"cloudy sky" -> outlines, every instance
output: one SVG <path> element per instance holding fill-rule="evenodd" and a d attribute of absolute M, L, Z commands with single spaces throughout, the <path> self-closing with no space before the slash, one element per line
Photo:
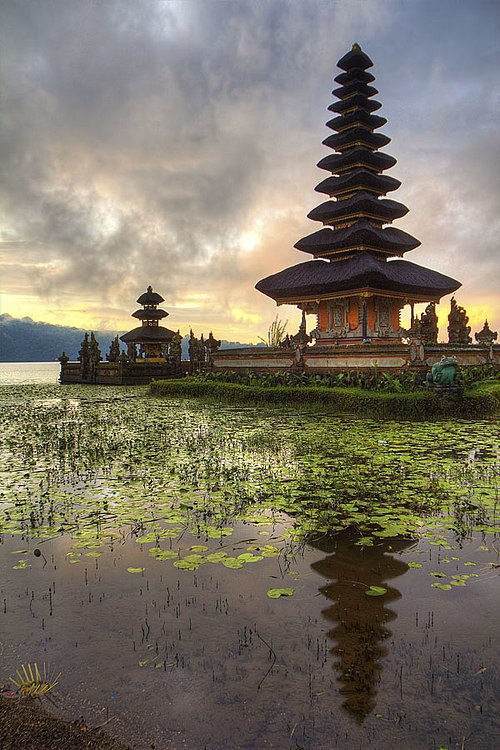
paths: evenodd
<path fill-rule="evenodd" d="M 277 311 L 272 301 L 253 289 L 259 279 L 310 257 L 292 248 L 297 239 L 321 227 L 305 215 L 323 200 L 313 187 L 328 174 L 314 166 L 329 151 L 320 143 L 331 131 L 325 128 L 337 62 L 356 40 L 371 57 L 386 126 L 381 130 L 393 140 L 384 150 L 399 160 L 389 173 L 404 183 L 391 197 L 409 206 L 409 214 L 394 224 L 419 238 L 423 245 L 405 257 L 463 281 L 456 298 L 468 311 L 475 332 L 486 318 L 500 331 L 499 275 L 500 211 L 500 4 L 495 0 L 41 0 L 1 0 L 0 5 L 0 152 L 1 156 L 0 207 L 1 312 L 46 322 L 100 329 L 125 330 L 132 327 L 136 299 L 149 283 L 165 297 L 169 327 L 214 333 L 226 339 L 252 341 L 265 334 Z M 282 307 L 278 314 L 296 329 L 297 310 Z M 443 322 L 450 306 L 447 297 L 440 306 Z"/>

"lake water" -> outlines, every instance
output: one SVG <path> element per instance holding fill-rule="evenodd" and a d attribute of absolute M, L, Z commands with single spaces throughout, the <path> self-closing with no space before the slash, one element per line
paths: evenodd
<path fill-rule="evenodd" d="M 0 639 L 2 684 L 24 662 L 46 663 L 61 676 L 55 692 L 61 714 L 101 725 L 136 748 L 207 750 L 316 750 L 400 747 L 411 750 L 465 747 L 488 750 L 498 745 L 499 723 L 500 522 L 498 518 L 498 422 L 494 420 L 418 422 L 381 421 L 279 408 L 224 407 L 187 400 L 152 399 L 144 387 L 58 386 L 58 363 L 0 365 L 0 483 Z"/>
<path fill-rule="evenodd" d="M 15 362 L 13 363 L 0 363 L 0 385 L 42 384 L 54 384 L 58 382 L 60 369 L 60 362 L 22 363 Z"/>

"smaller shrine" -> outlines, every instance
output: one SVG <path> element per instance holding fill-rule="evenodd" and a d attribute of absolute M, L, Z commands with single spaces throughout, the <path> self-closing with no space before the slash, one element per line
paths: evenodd
<path fill-rule="evenodd" d="M 170 315 L 165 310 L 159 309 L 158 305 L 165 301 L 159 293 L 153 291 L 152 286 L 148 286 L 147 290 L 136 300 L 143 307 L 132 313 L 132 317 L 141 320 L 141 325 L 131 330 L 120 337 L 121 341 L 127 345 L 127 355 L 130 362 L 136 362 L 141 359 L 150 362 L 165 362 L 170 352 L 170 346 L 175 335 L 174 331 L 160 325 L 159 321 Z"/>
<path fill-rule="evenodd" d="M 64 354 L 59 358 L 61 365 L 60 380 L 61 384 L 136 385 L 147 384 L 153 380 L 179 376 L 183 370 L 182 365 L 182 338 L 180 333 L 159 325 L 159 321 L 167 317 L 169 313 L 158 307 L 165 299 L 149 285 L 147 289 L 136 301 L 142 308 L 132 313 L 132 317 L 141 320 L 141 325 L 120 336 L 116 336 L 112 341 L 105 361 L 103 361 L 99 345 L 93 332 L 85 333 L 77 362 L 70 362 L 68 357 Z M 121 351 L 120 341 L 127 345 L 127 351 Z"/>

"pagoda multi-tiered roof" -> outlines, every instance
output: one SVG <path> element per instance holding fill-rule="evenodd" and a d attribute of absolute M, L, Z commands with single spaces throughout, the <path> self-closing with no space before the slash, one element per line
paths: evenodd
<path fill-rule="evenodd" d="M 170 342 L 175 334 L 175 332 L 165 327 L 159 325 L 159 321 L 170 314 L 166 311 L 158 308 L 158 305 L 164 302 L 164 298 L 149 286 L 145 292 L 138 297 L 137 303 L 143 306 L 139 309 L 132 313 L 132 317 L 141 320 L 141 325 L 133 329 L 120 337 L 121 341 L 130 345 L 152 345 L 156 344 L 160 345 Z"/>
<path fill-rule="evenodd" d="M 395 158 L 381 150 L 391 142 L 389 137 L 376 131 L 387 123 L 386 118 L 373 114 L 382 106 L 374 97 L 379 93 L 371 84 L 376 78 L 366 70 L 374 64 L 356 43 L 337 65 L 343 70 L 334 80 L 340 85 L 332 93 L 338 100 L 328 108 L 337 115 L 326 123 L 333 132 L 322 143 L 335 151 L 319 160 L 318 167 L 331 173 L 317 185 L 316 191 L 330 197 L 307 214 L 309 219 L 323 223 L 323 227 L 299 240 L 294 247 L 318 259 L 296 265 L 259 281 L 256 288 L 280 303 L 290 303 L 311 311 L 306 303 L 314 299 L 318 302 L 339 297 L 380 295 L 401 298 L 403 304 L 424 301 L 436 301 L 460 287 L 459 281 L 399 258 L 420 245 L 419 240 L 403 230 L 389 225 L 407 214 L 408 210 L 403 203 L 384 197 L 401 186 L 399 180 L 381 173 L 397 164 Z"/>

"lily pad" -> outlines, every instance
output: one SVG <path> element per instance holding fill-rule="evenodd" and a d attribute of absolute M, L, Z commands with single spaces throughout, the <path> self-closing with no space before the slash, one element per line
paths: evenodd
<path fill-rule="evenodd" d="M 276 599 L 282 597 L 282 596 L 287 597 L 291 596 L 295 593 L 295 589 L 287 587 L 285 588 L 272 588 L 267 591 L 267 595 L 269 598 Z"/>
<path fill-rule="evenodd" d="M 387 593 L 387 589 L 383 587 L 379 586 L 372 585 L 365 591 L 365 595 L 373 597 L 383 596 Z"/>

